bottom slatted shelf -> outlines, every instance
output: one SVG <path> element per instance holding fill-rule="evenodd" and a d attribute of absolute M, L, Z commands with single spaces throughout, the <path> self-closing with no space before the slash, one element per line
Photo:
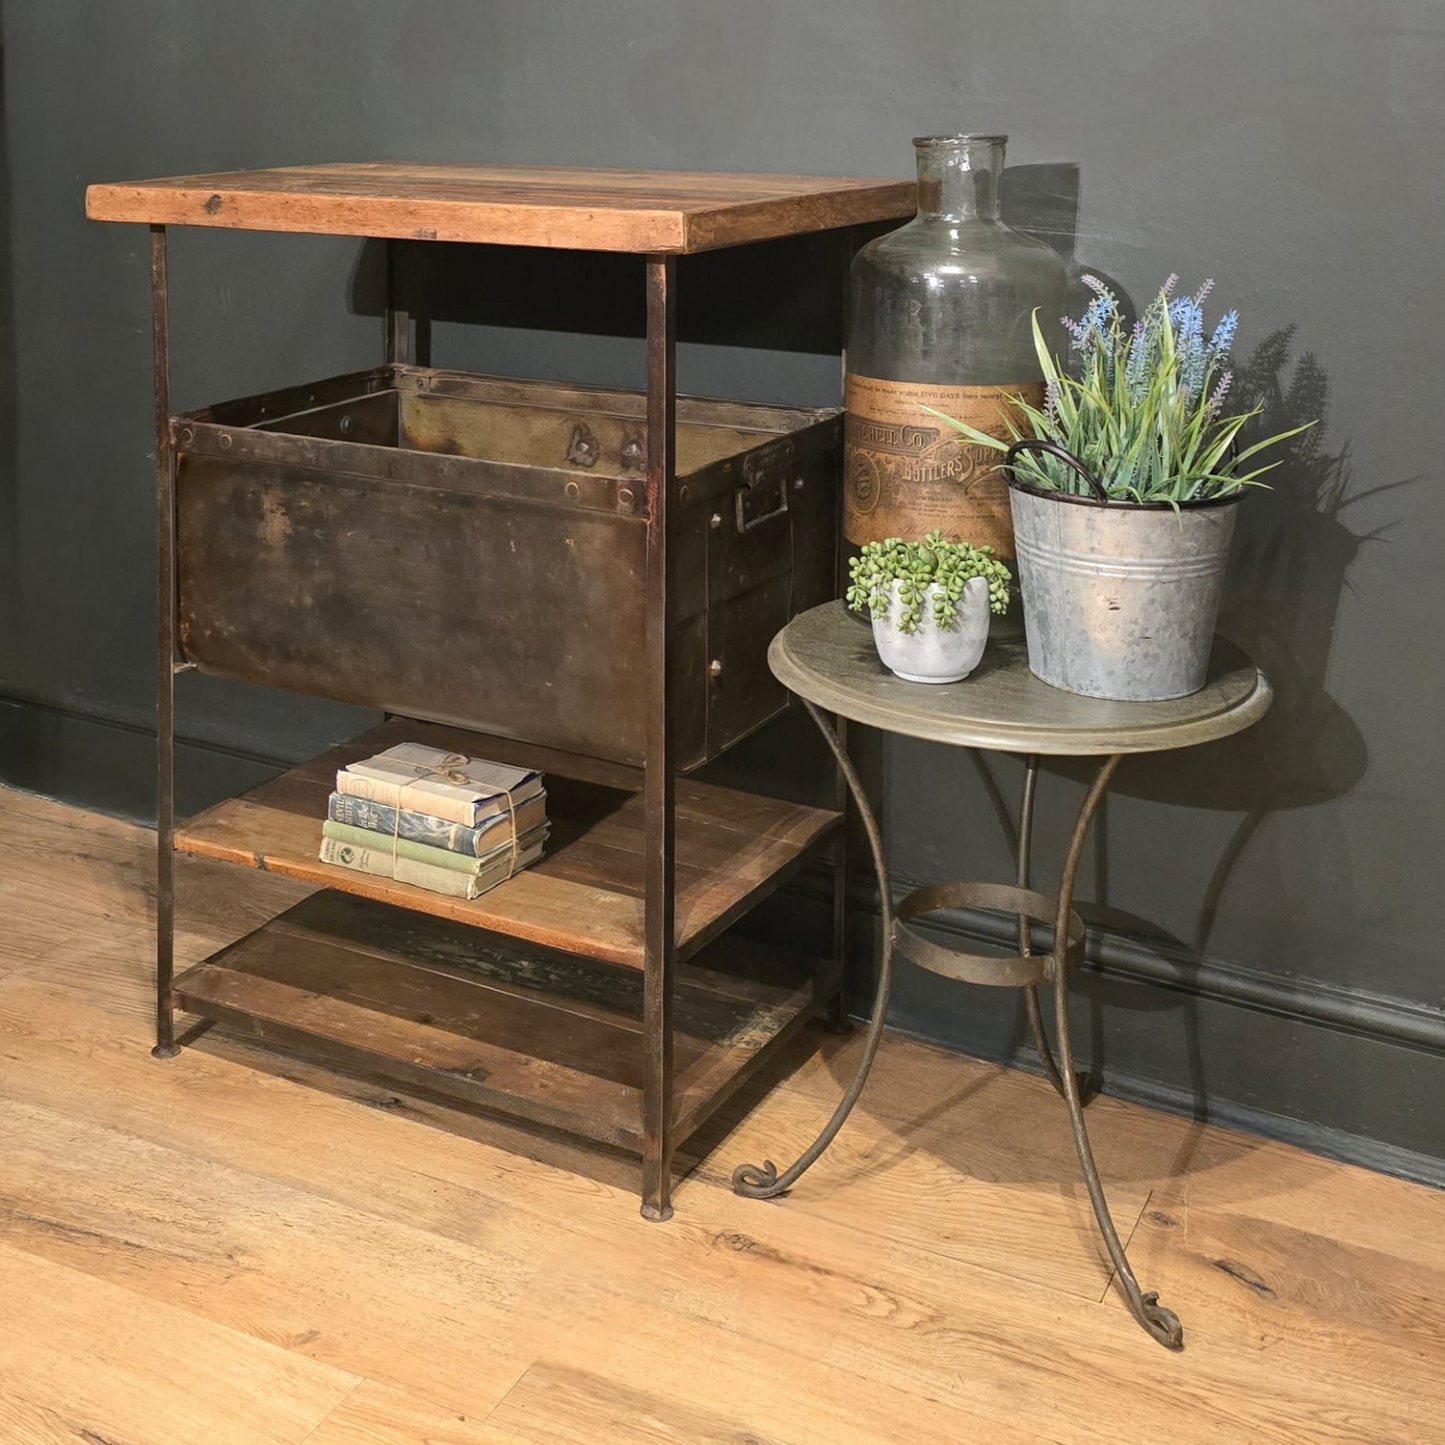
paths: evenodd
<path fill-rule="evenodd" d="M 182 1009 L 336 1068 L 427 1090 L 634 1150 L 641 1149 L 642 1023 L 643 975 L 638 971 L 536 947 L 457 923 L 326 889 L 179 976 L 174 987 Z M 675 998 L 675 1102 L 678 1143 L 823 1006 L 833 986 L 816 961 L 728 933 L 677 968 Z"/>

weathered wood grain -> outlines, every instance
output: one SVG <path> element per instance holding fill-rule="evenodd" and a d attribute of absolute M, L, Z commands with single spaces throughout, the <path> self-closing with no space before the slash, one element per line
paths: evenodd
<path fill-rule="evenodd" d="M 491 165 L 483 166 L 368 163 L 303 166 L 90 185 L 86 196 L 87 215 L 93 220 L 650 253 L 688 252 L 909 216 L 917 206 L 914 181 L 782 175 Z"/>
<path fill-rule="evenodd" d="M 62 1442 L 195 1445 L 208 1440 L 235 1445 L 298 1445 L 359 1382 L 359 1377 L 309 1358 L 280 1342 L 228 1326 L 14 1246 L 8 1223 L 0 1249 L 0 1435 L 9 1445 L 58 1445 Z M 28 1227 L 45 1228 L 44 1218 Z"/>
<path fill-rule="evenodd" d="M 203 1318 L 238 1334 L 237 1346 L 267 1342 L 280 1369 L 324 1384 L 327 1394 L 308 1422 L 313 1426 L 362 1376 L 420 1392 L 432 1399 L 485 1414 L 525 1368 L 501 1337 L 502 1323 L 537 1262 L 504 1238 L 462 1246 L 401 1222 L 200 1160 L 118 1131 L 70 1119 L 34 1105 L 0 1102 L 0 1131 L 6 1163 L 0 1182 L 0 1220 L 7 1261 L 18 1250 L 39 1281 L 46 1273 L 43 1263 L 96 1281 L 95 1297 L 134 1295 L 133 1312 L 144 1313 L 144 1302 L 188 1311 L 204 1297 Z M 17 1263 L 4 1296 L 8 1306 L 23 1268 Z M 176 1350 L 177 1383 L 185 1380 L 184 1350 Z M 204 1380 L 192 1374 L 190 1388 L 208 1394 Z"/>
<path fill-rule="evenodd" d="M 406 739 L 476 755 L 478 741 L 466 732 L 395 718 L 349 743 L 178 826 L 175 846 L 181 852 L 239 864 L 463 922 L 527 941 L 633 967 L 642 967 L 642 796 L 569 779 L 549 778 L 549 809 L 554 831 L 542 861 L 473 901 L 450 898 L 420 888 L 322 863 L 317 858 L 328 797 L 338 768 Z M 685 957 L 716 937 L 757 899 L 787 879 L 838 824 L 838 813 L 730 790 L 688 779 L 677 781 L 677 924 L 679 951 Z"/>
<path fill-rule="evenodd" d="M 507 1433 L 479 1417 L 443 1407 L 413 1393 L 365 1380 L 328 1417 L 307 1440 L 306 1445 L 529 1445 L 528 1439 Z"/>
<path fill-rule="evenodd" d="M 260 1042 L 325 1058 L 353 1072 L 395 1080 L 402 1087 L 419 1087 L 633 1150 L 641 1149 L 642 987 L 636 971 L 525 946 L 421 915 L 410 915 L 326 890 L 180 975 L 174 985 L 181 1009 L 227 1025 Z M 678 1140 L 685 1137 L 820 1009 L 828 994 L 818 961 L 728 937 L 680 967 L 676 1044 Z"/>

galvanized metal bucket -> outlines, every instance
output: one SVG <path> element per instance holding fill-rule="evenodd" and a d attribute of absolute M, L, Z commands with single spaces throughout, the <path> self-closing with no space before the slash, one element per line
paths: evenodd
<path fill-rule="evenodd" d="M 1189 695 L 1204 685 L 1239 498 L 1175 509 L 1167 505 L 1109 501 L 1097 479 L 1064 449 L 1027 439 L 1010 450 L 1006 465 L 1023 449 L 1046 450 L 1069 463 L 1090 482 L 1094 497 L 1079 497 L 1012 482 L 1010 491 L 1030 669 L 1045 683 L 1073 693 L 1114 700 L 1161 700 Z"/>

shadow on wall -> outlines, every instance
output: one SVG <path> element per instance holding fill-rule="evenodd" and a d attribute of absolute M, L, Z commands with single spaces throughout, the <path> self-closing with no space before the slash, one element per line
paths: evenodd
<path fill-rule="evenodd" d="M 1294 327 L 1270 335 L 1237 372 L 1236 385 L 1245 405 L 1263 408 L 1250 432 L 1264 437 L 1318 418 L 1319 424 L 1279 447 L 1268 487 L 1254 490 L 1241 505 L 1220 621 L 1220 631 L 1247 649 L 1275 688 L 1275 701 L 1266 719 L 1248 732 L 1177 755 L 1161 754 L 1131 759 L 1114 792 L 1190 807 L 1241 813 L 1245 816 L 1212 881 L 1193 947 L 1207 953 L 1214 915 L 1230 871 L 1266 816 L 1277 810 L 1315 805 L 1344 795 L 1364 776 L 1368 759 L 1362 733 L 1327 690 L 1331 642 L 1348 573 L 1362 547 L 1382 535 L 1352 533 L 1345 513 L 1357 502 L 1386 488 L 1353 491 L 1347 446 L 1332 452 L 1324 445 L 1329 381 L 1313 354 L 1293 358 Z"/>
<path fill-rule="evenodd" d="M 397 298 L 415 320 L 414 356 L 419 365 L 448 365 L 448 359 L 432 353 L 432 322 L 642 340 L 645 335 L 644 271 L 642 258 L 624 254 L 432 243 L 398 245 Z M 883 225 L 823 232 L 678 258 L 678 335 L 680 341 L 798 353 L 837 354 L 843 346 L 843 301 L 848 267 L 856 247 L 891 227 Z M 351 308 L 355 314 L 381 316 L 385 306 L 386 242 L 368 241 L 362 246 L 352 278 Z M 599 378 L 570 375 L 556 378 L 586 383 Z M 638 349 L 636 384 L 642 384 L 642 352 Z"/>
<path fill-rule="evenodd" d="M 16 373 L 13 277 L 11 246 L 11 194 L 8 155 L 9 136 L 4 133 L 5 98 L 4 91 L 4 44 L 0 38 L 0 675 L 11 677 L 22 675 L 13 652 L 24 634 L 20 578 L 22 551 L 20 536 L 22 520 L 19 511 L 16 424 Z"/>
<path fill-rule="evenodd" d="M 641 259 L 627 254 L 398 242 L 398 299 L 415 320 L 414 356 L 419 365 L 449 364 L 432 350 L 432 321 L 598 336 L 642 338 L 645 332 Z M 704 252 L 679 259 L 679 340 L 826 356 L 843 350 L 848 265 L 859 246 L 902 223 L 888 222 Z M 1001 197 L 1005 220 L 1058 250 L 1069 272 L 1068 310 L 1080 312 L 1091 296 L 1079 277 L 1095 273 L 1120 295 L 1127 316 L 1133 305 L 1120 283 L 1076 255 L 1081 188 L 1078 163 L 1054 162 L 1006 168 Z M 386 296 L 386 243 L 372 239 L 362 245 L 351 281 L 351 311 L 381 318 Z"/>
<path fill-rule="evenodd" d="M 1348 445 L 1330 451 L 1324 439 L 1329 397 L 1326 373 L 1312 354 L 1296 355 L 1293 325 L 1271 334 L 1238 371 L 1236 384 L 1245 403 L 1263 408 L 1251 431 L 1257 436 L 1273 435 L 1318 417 L 1319 424 L 1281 446 L 1268 490 L 1258 490 L 1244 502 L 1238 522 L 1219 630 L 1248 649 L 1275 687 L 1275 704 L 1260 725 L 1240 735 L 1180 753 L 1132 757 L 1121 770 L 1113 792 L 1178 806 L 1240 813 L 1240 821 L 1214 865 L 1191 940 L 1169 936 L 1148 920 L 1109 905 L 1107 802 L 1095 821 L 1095 901 L 1080 908 L 1091 928 L 1125 934 L 1158 947 L 1184 992 L 1097 976 L 1085 980 L 1094 1070 L 1104 1063 L 1103 1009 L 1181 1010 L 1181 1043 L 1187 1052 L 1196 1117 L 1208 1117 L 1207 1093 L 1196 996 L 1189 991 L 1195 963 L 1207 960 L 1227 884 L 1272 812 L 1321 805 L 1350 791 L 1366 773 L 1369 755 L 1359 728 L 1327 690 L 1331 643 L 1350 569 L 1364 545 L 1382 540 L 1382 532 L 1354 533 L 1348 523 L 1348 510 L 1363 499 L 1405 484 L 1402 480 L 1366 490 L 1353 489 Z M 1335 846 L 1327 827 L 1320 833 L 1320 848 Z"/>

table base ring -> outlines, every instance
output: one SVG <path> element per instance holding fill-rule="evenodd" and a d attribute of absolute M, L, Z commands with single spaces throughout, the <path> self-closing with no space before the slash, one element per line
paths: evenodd
<path fill-rule="evenodd" d="M 1051 980 L 1056 972 L 1051 954 L 1001 956 L 979 955 L 925 939 L 906 924 L 913 919 L 945 908 L 962 907 L 1004 912 L 1027 920 L 1051 925 L 1056 917 L 1057 903 L 1044 895 L 1026 888 L 990 883 L 959 882 L 928 885 L 914 890 L 898 903 L 891 940 L 898 952 L 926 970 L 959 981 L 988 986 L 1032 987 Z M 1070 910 L 1067 946 L 1071 956 L 1082 946 L 1085 926 L 1077 913 Z"/>

